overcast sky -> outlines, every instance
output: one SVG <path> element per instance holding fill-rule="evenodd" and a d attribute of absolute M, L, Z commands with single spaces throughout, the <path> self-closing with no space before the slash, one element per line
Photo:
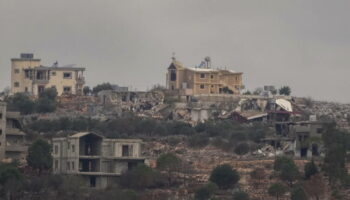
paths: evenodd
<path fill-rule="evenodd" d="M 165 84 L 165 72 L 171 61 L 172 52 L 176 52 L 176 58 L 188 67 L 198 66 L 205 56 L 210 56 L 214 67 L 224 67 L 244 73 L 244 85 L 251 89 L 265 85 L 290 85 L 295 96 L 310 96 L 316 99 L 350 102 L 350 68 L 349 64 L 350 54 L 350 0 L 344 0 L 219 0 L 69 0 L 0 0 L 0 89 L 10 85 L 10 59 L 24 52 L 30 52 L 42 60 L 42 64 L 51 66 L 57 59 L 60 65 L 73 64 L 87 68 L 86 75 L 88 85 L 92 86 L 102 82 L 109 82 L 144 90 L 155 84 Z"/>

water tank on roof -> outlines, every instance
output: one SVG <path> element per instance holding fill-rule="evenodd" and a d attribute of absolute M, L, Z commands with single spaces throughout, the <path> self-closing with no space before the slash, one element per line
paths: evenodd
<path fill-rule="evenodd" d="M 21 58 L 26 59 L 33 59 L 33 57 L 34 57 L 32 53 L 22 53 L 20 54 Z"/>

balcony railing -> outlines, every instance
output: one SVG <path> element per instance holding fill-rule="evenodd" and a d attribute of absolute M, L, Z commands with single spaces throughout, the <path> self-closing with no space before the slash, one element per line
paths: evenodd
<path fill-rule="evenodd" d="M 46 84 L 50 81 L 47 79 L 35 79 L 34 81 L 33 79 L 33 83 L 38 84 Z"/>
<path fill-rule="evenodd" d="M 81 77 L 77 78 L 77 84 L 85 84 L 85 78 L 84 77 Z"/>

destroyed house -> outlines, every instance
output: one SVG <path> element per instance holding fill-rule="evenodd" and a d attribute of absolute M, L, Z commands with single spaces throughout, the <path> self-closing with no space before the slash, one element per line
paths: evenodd
<path fill-rule="evenodd" d="M 141 155 L 141 145 L 142 141 L 137 139 L 108 139 L 97 134 L 89 132 L 83 132 L 64 138 L 54 138 L 52 142 L 53 146 L 53 172 L 56 174 L 65 174 L 78 175 L 82 177 L 86 184 L 86 186 L 100 188 L 104 188 L 118 181 L 118 177 L 124 172 L 131 169 L 140 163 L 144 163 L 144 159 Z"/>
<path fill-rule="evenodd" d="M 10 162 L 11 161 L 16 160 L 22 163 L 25 162 L 26 157 L 27 153 L 27 146 L 25 140 L 25 133 L 21 132 L 22 126 L 20 120 L 20 113 L 16 112 L 8 111 L 7 106 L 5 102 L 0 102 L 0 160 L 5 160 Z"/>
<path fill-rule="evenodd" d="M 322 156 L 322 147 L 323 149 L 322 140 L 322 135 L 324 132 L 326 123 L 317 121 L 302 121 L 300 122 L 276 122 L 275 124 L 276 136 L 286 138 L 292 139 L 294 154 L 295 157 L 306 158 L 310 158 L 316 156 Z"/>

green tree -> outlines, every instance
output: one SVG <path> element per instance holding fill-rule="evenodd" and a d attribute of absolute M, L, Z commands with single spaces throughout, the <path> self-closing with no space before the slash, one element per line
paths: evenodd
<path fill-rule="evenodd" d="M 0 184 L 3 185 L 8 181 L 12 179 L 19 180 L 23 177 L 22 176 L 18 169 L 14 166 L 10 164 L 1 164 L 0 167 Z"/>
<path fill-rule="evenodd" d="M 29 96 L 23 93 L 17 93 L 15 94 L 7 100 L 8 104 L 8 108 L 12 110 L 17 110 L 22 114 L 30 114 L 34 112 L 35 110 L 35 103 L 29 97 Z"/>
<path fill-rule="evenodd" d="M 239 181 L 240 177 L 237 171 L 233 169 L 232 168 L 230 165 L 226 164 L 222 165 L 220 165 L 215 168 L 211 173 L 210 178 L 209 180 L 212 182 L 217 184 L 219 188 L 223 189 L 227 189 L 233 186 Z"/>
<path fill-rule="evenodd" d="M 292 186 L 294 181 L 295 181 L 300 178 L 300 174 L 298 168 L 295 164 L 294 161 L 293 163 L 289 163 L 282 166 L 280 173 L 280 178 L 283 180 L 288 182 L 290 186 Z"/>
<path fill-rule="evenodd" d="M 175 155 L 176 154 L 171 153 L 161 154 L 160 156 L 157 160 L 157 168 L 162 171 L 164 171 L 167 173 L 168 177 L 168 184 L 171 185 L 172 183 L 172 173 L 180 170 L 182 160 Z"/>
<path fill-rule="evenodd" d="M 273 185 L 272 183 L 268 189 L 268 193 L 271 197 L 272 196 L 276 197 L 277 200 L 287 192 L 287 189 L 283 184 L 279 183 L 274 183 Z"/>
<path fill-rule="evenodd" d="M 318 168 L 314 162 L 313 159 L 312 161 L 305 164 L 304 169 L 305 179 L 309 179 L 312 176 L 318 173 L 319 172 Z"/>
<path fill-rule="evenodd" d="M 250 199 L 248 193 L 247 193 L 243 191 L 237 191 L 235 192 L 234 192 L 233 196 L 233 200 L 248 200 Z"/>
<path fill-rule="evenodd" d="M 285 156 L 280 156 L 276 157 L 276 158 L 274 162 L 274 170 L 277 171 L 281 171 L 282 167 L 285 165 L 293 165 L 294 161 L 290 158 Z"/>
<path fill-rule="evenodd" d="M 240 155 L 244 155 L 248 153 L 249 151 L 249 145 L 246 143 L 241 143 L 239 144 L 238 144 L 236 148 L 235 147 L 234 151 L 236 154 L 242 156 Z"/>
<path fill-rule="evenodd" d="M 291 200 L 306 200 L 308 199 L 306 194 L 304 190 L 301 186 L 297 186 L 299 187 L 296 187 L 292 190 L 291 195 Z"/>
<path fill-rule="evenodd" d="M 47 170 L 51 169 L 53 159 L 51 154 L 52 152 L 52 148 L 50 144 L 44 140 L 42 139 L 38 139 L 29 147 L 28 151 L 27 160 L 28 166 L 32 167 L 33 169 L 37 169 L 40 174 L 42 170 Z"/>
<path fill-rule="evenodd" d="M 218 186 L 214 183 L 209 183 L 197 189 L 195 193 L 195 199 L 198 200 L 206 200 L 210 199 L 218 188 Z"/>
<path fill-rule="evenodd" d="M 284 86 L 279 89 L 279 93 L 280 95 L 284 95 L 289 96 L 291 93 L 291 88 L 288 86 Z"/>
<path fill-rule="evenodd" d="M 89 86 L 84 86 L 83 91 L 84 95 L 86 96 L 91 93 L 91 90 Z"/>
<path fill-rule="evenodd" d="M 126 188 L 141 189 L 149 188 L 155 186 L 156 182 L 157 184 L 158 175 L 153 169 L 143 164 L 139 165 L 133 169 L 122 174 L 120 182 L 121 185 Z"/>
<path fill-rule="evenodd" d="M 325 148 L 325 156 L 323 164 L 322 169 L 328 177 L 331 184 L 333 185 L 338 182 L 346 175 L 347 171 L 345 164 L 346 152 L 346 141 L 345 137 L 346 133 L 336 129 L 335 123 L 331 123 L 333 124 L 329 124 L 325 127 L 325 131 L 322 136 L 323 137 L 323 141 Z"/>
<path fill-rule="evenodd" d="M 57 94 L 57 90 L 54 88 L 48 88 L 39 94 L 39 97 L 36 103 L 36 108 L 37 112 L 42 113 L 54 112 L 56 109 L 57 104 L 56 100 Z"/>
<path fill-rule="evenodd" d="M 92 92 L 95 94 L 96 94 L 101 91 L 104 90 L 112 90 L 113 88 L 111 84 L 107 82 L 108 83 L 103 83 L 98 85 L 93 88 Z"/>

